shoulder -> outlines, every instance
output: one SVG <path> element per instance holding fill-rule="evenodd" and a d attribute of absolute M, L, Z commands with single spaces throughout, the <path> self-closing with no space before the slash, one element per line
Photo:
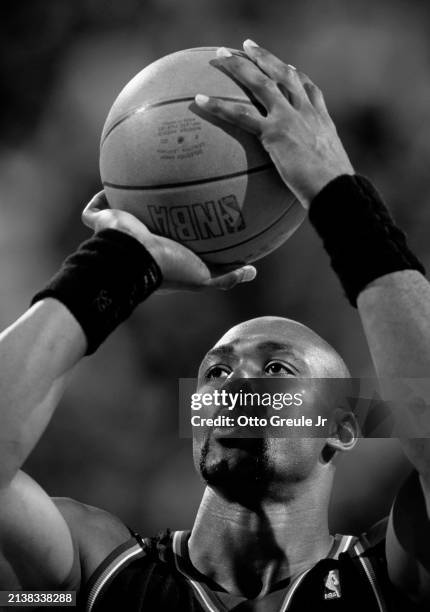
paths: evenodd
<path fill-rule="evenodd" d="M 63 497 L 54 497 L 53 501 L 67 522 L 73 529 L 75 535 L 91 535 L 91 539 L 96 539 L 102 535 L 104 539 L 117 543 L 119 539 L 124 541 L 124 538 L 130 537 L 130 531 L 118 517 L 104 510 L 78 501 L 71 498 Z"/>
<path fill-rule="evenodd" d="M 70 498 L 56 497 L 53 501 L 69 526 L 76 552 L 75 556 L 81 567 L 81 584 L 85 583 L 101 562 L 119 546 L 132 539 L 131 532 L 118 517 L 102 509 L 85 504 Z"/>
<path fill-rule="evenodd" d="M 195 608 L 193 591 L 184 572 L 180 568 L 177 556 L 188 532 L 173 532 L 168 529 L 156 536 L 143 539 L 138 536 L 115 549 L 98 567 L 80 593 L 80 603 L 88 610 L 92 611 L 149 609 L 190 610 Z"/>

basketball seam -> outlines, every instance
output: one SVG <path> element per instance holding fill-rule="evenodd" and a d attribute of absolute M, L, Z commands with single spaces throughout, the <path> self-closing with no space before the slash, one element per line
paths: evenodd
<path fill-rule="evenodd" d="M 178 183 L 171 183 L 159 185 L 124 185 L 113 183 L 106 181 L 103 182 L 103 186 L 115 189 L 127 191 L 155 191 L 165 189 L 176 189 L 189 186 L 200 185 L 226 180 L 233 178 L 237 178 L 241 176 L 252 174 L 274 168 L 271 162 L 257 167 L 234 173 L 208 178 Z"/>
<path fill-rule="evenodd" d="M 133 116 L 147 111 L 152 109 L 171 104 L 194 101 L 195 97 L 193 96 L 179 98 L 166 100 L 158 102 L 141 105 L 129 111 L 114 122 L 102 138 L 100 145 L 100 149 L 102 148 L 107 139 L 115 129 L 129 118 Z M 224 101 L 239 102 L 243 104 L 253 105 L 253 103 L 247 99 L 241 98 L 217 96 L 217 98 Z"/>

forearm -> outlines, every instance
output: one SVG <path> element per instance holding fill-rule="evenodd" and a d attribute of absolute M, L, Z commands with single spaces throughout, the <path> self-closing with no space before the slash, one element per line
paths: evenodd
<path fill-rule="evenodd" d="M 405 270 L 383 276 L 370 283 L 359 295 L 357 303 L 359 313 L 377 374 L 381 377 L 424 378 L 430 376 L 430 284 L 424 276 L 415 270 Z"/>
<path fill-rule="evenodd" d="M 327 186 L 312 203 L 310 214 L 330 256 L 332 265 L 351 304 L 358 307 L 359 312 L 378 377 L 395 379 L 427 377 L 430 370 L 430 286 L 422 273 L 425 269 L 407 245 L 405 236 L 395 224 L 379 195 L 369 182 L 359 177 L 349 178 L 341 177 Z M 425 480 L 429 479 L 430 447 L 428 440 L 412 438 L 401 441 L 409 458 Z M 382 397 L 392 401 L 391 387 L 381 383 Z M 406 414 L 408 407 L 400 397 L 394 408 Z M 408 416 L 413 414 L 409 407 Z"/>
<path fill-rule="evenodd" d="M 0 449 L 0 483 L 3 484 L 12 478 L 25 460 L 42 434 L 62 394 L 63 378 L 84 354 L 86 349 L 86 339 L 81 327 L 65 306 L 52 298 L 37 303 L 0 335 L 0 412 L 1 426 Z"/>
<path fill-rule="evenodd" d="M 430 284 L 422 274 L 413 270 L 406 270 L 384 276 L 370 283 L 361 293 L 357 302 L 359 313 L 378 377 L 391 379 L 402 378 L 428 378 L 430 371 Z M 420 474 L 423 487 L 425 491 L 430 514 L 430 438 L 403 438 L 401 442 L 405 452 Z M 407 404 L 402 409 L 408 410 Z"/>
<path fill-rule="evenodd" d="M 32 308 L 0 336 L 0 417 L 1 421 L 0 448 L 0 486 L 10 481 L 40 438 L 61 396 L 66 374 L 80 358 L 97 350 L 100 344 L 133 312 L 134 308 L 154 291 L 161 283 L 161 271 L 152 256 L 139 241 L 123 232 L 107 229 L 98 233 L 81 245 L 76 252 L 69 256 L 45 288 L 34 297 Z"/>
<path fill-rule="evenodd" d="M 216 287 L 226 289 L 255 276 L 253 267 L 245 267 L 213 277 L 204 262 L 186 248 L 170 240 L 154 236 L 136 219 L 126 212 L 109 210 L 101 194 L 97 195 L 85 210 L 85 219 L 96 231 L 92 238 L 81 244 L 77 251 L 68 257 L 46 287 L 33 298 L 35 305 L 13 325 L 0 336 L 0 424 L 0 486 L 12 478 L 41 436 L 61 396 L 65 375 L 81 357 L 95 352 L 101 343 L 146 299 L 167 279 L 167 286 L 199 288 Z"/>

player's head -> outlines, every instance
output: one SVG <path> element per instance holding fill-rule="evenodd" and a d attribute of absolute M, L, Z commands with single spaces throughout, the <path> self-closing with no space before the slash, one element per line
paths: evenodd
<path fill-rule="evenodd" d="M 337 352 L 324 340 L 309 328 L 297 322 L 279 317 L 260 317 L 240 324 L 229 330 L 204 357 L 199 370 L 198 390 L 207 392 L 214 388 L 235 391 L 248 385 L 247 391 L 256 391 L 259 384 L 255 379 L 284 378 L 285 385 L 306 385 L 306 397 L 300 410 L 292 408 L 282 411 L 282 417 L 302 414 L 317 419 L 324 407 L 324 416 L 328 417 L 328 428 L 322 437 L 268 437 L 250 438 L 236 437 L 236 432 L 224 437 L 221 429 L 201 428 L 194 437 L 194 459 L 196 467 L 209 485 L 228 495 L 261 495 L 279 499 L 289 496 L 293 488 L 312 484 L 325 490 L 330 489 L 333 473 L 333 459 L 337 452 L 351 449 L 355 444 L 357 437 L 356 421 L 351 411 L 345 409 L 347 402 L 343 401 L 351 392 L 351 379 L 347 366 Z M 204 413 L 213 417 L 221 411 L 210 406 Z M 309 381 L 299 379 L 316 379 Z"/>

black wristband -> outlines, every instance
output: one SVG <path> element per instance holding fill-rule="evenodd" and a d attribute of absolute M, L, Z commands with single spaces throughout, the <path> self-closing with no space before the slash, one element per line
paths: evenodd
<path fill-rule="evenodd" d="M 49 283 L 46 288 L 36 294 L 31 303 L 50 297 L 57 299 L 67 307 L 81 326 L 87 338 L 87 355 L 93 353 L 115 328 L 131 314 L 135 307 L 150 295 L 161 284 L 162 276 L 160 269 L 153 257 L 141 243 L 131 236 L 113 229 L 105 229 L 80 245 L 77 251 L 68 257 Z"/>
<path fill-rule="evenodd" d="M 322 239 L 325 248 L 330 257 L 332 266 L 339 278 L 347 297 L 352 305 L 356 306 L 358 295 L 370 282 L 384 275 L 397 271 L 413 269 L 425 274 L 425 268 L 408 247 L 405 235 L 396 225 L 379 193 L 366 177 L 343 175 L 329 182 L 312 201 L 309 213 L 309 219 Z"/>

